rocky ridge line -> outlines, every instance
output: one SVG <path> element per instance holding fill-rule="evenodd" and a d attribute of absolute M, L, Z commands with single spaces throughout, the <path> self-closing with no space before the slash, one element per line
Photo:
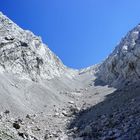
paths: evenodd
<path fill-rule="evenodd" d="M 124 84 L 123 85 L 132 83 L 137 82 L 140 80 L 140 56 L 140 25 L 138 25 L 125 36 L 117 46 L 111 55 L 100 65 L 99 70 L 97 76 L 98 78 L 108 84 L 114 85 L 115 86 L 120 85 Z"/>
<path fill-rule="evenodd" d="M 23 78 L 31 79 L 35 81 L 40 78 L 43 79 L 51 79 L 55 77 L 60 77 L 60 75 L 65 74 L 66 74 L 70 77 L 74 75 L 76 71 L 75 71 L 64 66 L 60 59 L 43 43 L 40 37 L 35 36 L 32 32 L 25 30 L 22 29 L 14 23 L 7 17 L 0 13 L 0 72 L 11 72 Z"/>

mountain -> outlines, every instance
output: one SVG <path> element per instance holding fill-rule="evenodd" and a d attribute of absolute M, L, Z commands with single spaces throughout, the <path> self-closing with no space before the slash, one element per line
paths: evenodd
<path fill-rule="evenodd" d="M 101 65 L 99 69 L 98 77 L 100 77 L 99 79 L 105 82 L 106 83 L 116 86 L 128 84 L 132 83 L 137 82 L 140 80 L 140 60 L 139 62 L 140 56 L 140 25 L 138 25 L 127 34 L 116 47 L 114 51 L 109 56 Z"/>
<path fill-rule="evenodd" d="M 36 36 L 31 32 L 22 29 L 14 23 L 7 17 L 0 12 L 0 75 L 1 79 L 0 84 L 0 100 L 2 104 L 0 108 L 2 110 L 7 109 L 11 110 L 12 109 L 15 114 L 19 111 L 24 112 L 31 111 L 32 106 L 36 111 L 38 107 L 40 111 L 41 107 L 46 104 L 51 104 L 58 101 L 62 99 L 62 97 L 57 99 L 58 94 L 61 90 L 70 89 L 69 85 L 73 80 L 74 75 L 78 74 L 78 71 L 66 67 L 61 61 L 47 46 L 48 45 L 43 44 L 41 38 Z M 42 80 L 47 80 L 44 82 L 50 82 L 51 79 L 56 81 L 49 84 L 47 83 L 40 83 L 44 81 Z M 40 94 L 40 99 L 38 99 L 38 94 Z M 45 94 L 50 94 L 46 97 Z M 57 92 L 57 87 L 59 89 Z M 33 103 L 38 102 L 35 104 Z M 55 99 L 52 98 L 57 98 Z"/>
<path fill-rule="evenodd" d="M 69 69 L 65 66 L 63 64 L 59 58 L 46 46 L 48 45 L 43 44 L 41 38 L 36 36 L 31 32 L 26 30 L 26 32 L 14 23 L 8 18 L 1 13 L 0 14 L 0 63 L 0 71 L 11 72 L 16 75 L 25 78 L 35 81 L 39 78 L 42 79 L 51 79 L 55 77 L 60 77 L 62 74 L 67 73 L 72 76 L 75 72 L 74 71 Z"/>
<path fill-rule="evenodd" d="M 76 92 L 77 88 L 80 88 L 82 84 L 74 77 L 78 76 L 78 70 L 74 70 L 65 66 L 62 62 L 42 41 L 40 37 L 35 36 L 32 32 L 22 29 L 7 17 L 0 12 L 0 80 L 0 110 L 1 110 L 0 138 L 5 139 L 22 139 L 23 137 L 13 133 L 14 129 L 13 124 L 20 118 L 24 119 L 28 116 L 38 116 L 37 121 L 41 120 L 39 126 L 42 127 L 42 131 L 41 136 L 44 137 L 46 129 L 44 125 L 42 125 L 43 120 L 46 120 L 46 123 L 50 123 L 50 119 L 54 117 L 57 111 L 61 110 L 67 106 L 69 101 L 73 97 Z M 8 122 L 7 115 L 10 115 L 8 120 L 12 123 L 6 125 L 6 120 Z M 29 127 L 27 126 L 28 120 L 25 120 L 26 124 L 25 127 Z M 49 130 L 51 126 L 48 124 L 46 124 Z M 32 137 L 30 132 L 27 137 Z M 60 122 L 57 119 L 56 124 Z M 54 125 L 52 125 L 52 130 L 54 129 Z M 10 120 L 14 117 L 14 121 Z M 23 133 L 24 132 L 28 133 L 24 129 Z M 68 94 L 73 93 L 74 94 Z M 41 116 L 44 115 L 44 117 Z M 9 131 L 6 130 L 9 129 Z"/>
<path fill-rule="evenodd" d="M 88 108 L 80 111 L 75 117 L 70 124 L 69 129 L 73 130 L 73 134 L 75 138 L 79 138 L 95 140 L 140 140 L 140 128 L 139 130 L 140 122 L 140 111 L 139 107 L 140 95 L 140 53 L 140 25 L 137 25 L 136 27 L 127 33 L 127 34 L 115 48 L 113 52 L 103 62 L 99 64 L 94 67 L 90 67 L 82 70 L 82 74 L 86 74 L 88 72 L 93 72 L 92 75 L 95 79 L 92 79 L 92 83 L 88 89 L 88 93 L 92 90 L 93 99 L 92 96 L 93 105 L 88 107 Z M 85 102 L 91 102 L 89 99 Z"/>
<path fill-rule="evenodd" d="M 40 37 L 35 36 L 32 32 L 22 29 L 7 17 L 0 12 L 0 140 L 67 140 L 71 139 L 78 140 L 140 140 L 140 116 L 139 103 L 140 96 L 139 94 L 140 88 L 139 84 L 140 74 L 139 66 L 140 67 L 139 55 L 140 51 L 140 24 L 127 34 L 116 47 L 109 57 L 101 63 L 81 70 L 75 70 L 67 67 L 62 62 L 42 41 Z"/>

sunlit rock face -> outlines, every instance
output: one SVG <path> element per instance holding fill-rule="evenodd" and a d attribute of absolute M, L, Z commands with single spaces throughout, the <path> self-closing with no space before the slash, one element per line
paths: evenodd
<path fill-rule="evenodd" d="M 41 38 L 36 36 L 31 32 L 26 30 L 26 31 L 22 29 L 1 13 L 0 14 L 0 72 L 11 72 L 15 74 L 21 76 L 19 77 L 35 80 L 35 81 L 40 78 L 46 79 L 50 79 L 54 77 L 58 77 L 64 73 L 70 76 L 71 76 L 75 73 L 73 70 L 66 68 L 58 57 L 52 52 L 50 50 L 47 46 L 47 45 L 43 44 Z"/>
<path fill-rule="evenodd" d="M 99 70 L 97 75 L 98 75 L 97 77 L 108 84 L 113 85 L 122 85 L 131 83 L 136 82 L 139 80 L 140 80 L 140 25 L 139 25 L 136 27 L 127 34 L 116 47 L 112 54 L 100 65 Z"/>

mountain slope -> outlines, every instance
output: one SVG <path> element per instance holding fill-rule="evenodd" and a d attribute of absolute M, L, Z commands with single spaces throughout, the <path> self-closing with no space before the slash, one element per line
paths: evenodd
<path fill-rule="evenodd" d="M 99 69 L 98 75 L 97 77 L 103 81 L 107 83 L 115 86 L 124 84 L 123 85 L 136 82 L 140 80 L 140 60 L 139 62 L 140 56 L 140 25 L 138 25 L 125 36 L 117 46 L 113 52 L 101 65 Z"/>
<path fill-rule="evenodd" d="M 80 110 L 80 111 L 71 122 L 69 126 L 70 131 L 72 136 L 76 139 L 95 140 L 140 140 L 140 128 L 139 130 L 140 122 L 140 111 L 139 107 L 140 95 L 140 56 L 140 25 L 138 25 L 127 34 L 116 47 L 115 49 L 104 62 L 94 68 L 90 67 L 81 71 L 84 76 L 87 72 L 91 72 L 95 71 L 92 76 L 94 77 L 91 84 L 88 87 L 88 93 L 84 97 L 86 103 L 91 104 L 85 108 Z M 88 95 L 91 91 L 90 98 L 88 98 Z"/>
<path fill-rule="evenodd" d="M 8 109 L 15 114 L 27 114 L 27 112 L 35 112 L 43 110 L 45 105 L 51 106 L 55 104 L 64 104 L 64 102 L 68 100 L 64 95 L 60 95 L 60 92 L 72 90 L 74 83 L 79 83 L 73 77 L 78 74 L 78 71 L 66 67 L 61 61 L 47 46 L 48 45 L 43 44 L 40 38 L 36 36 L 30 31 L 26 31 L 22 29 L 14 23 L 7 17 L 0 12 L 0 76 L 2 80 L 0 82 L 0 97 L 1 105 L 0 110 L 4 110 Z M 70 85 L 71 82 L 71 87 Z"/>
<path fill-rule="evenodd" d="M 1 101 L 0 110 L 1 110 L 0 117 L 0 138 L 4 139 L 23 139 L 23 134 L 26 139 L 44 139 L 46 133 L 46 129 L 49 129 L 49 131 L 58 131 L 60 128 L 64 130 L 65 123 L 64 119 L 66 118 L 62 113 L 63 111 L 67 110 L 68 102 L 73 99 L 73 95 L 77 94 L 77 89 L 85 85 L 75 78 L 78 74 L 78 70 L 74 70 L 69 68 L 64 65 L 61 61 L 46 45 L 42 43 L 41 39 L 30 32 L 22 29 L 14 23 L 7 17 L 0 12 L 0 80 L 0 103 Z M 15 130 L 13 123 L 20 119 L 25 121 L 25 125 L 21 124 L 23 129 L 22 132 L 22 135 L 19 135 L 20 132 Z M 34 123 L 32 127 L 36 130 L 36 127 L 40 127 L 41 131 L 37 134 L 35 130 L 32 135 L 33 130 L 29 127 L 28 121 L 32 123 L 33 116 L 38 116 Z M 61 118 L 56 117 L 59 111 L 62 116 Z M 59 133 L 62 134 L 61 130 Z M 26 133 L 25 136 L 23 133 Z"/>
<path fill-rule="evenodd" d="M 1 13 L 0 14 L 0 92 L 0 139 L 5 140 L 67 140 L 71 139 L 92 140 L 118 140 L 125 139 L 130 140 L 134 139 L 139 140 L 140 136 L 139 130 L 140 120 L 139 101 L 140 97 L 139 93 L 140 89 L 139 82 L 139 77 L 140 73 L 139 68 L 140 63 L 139 59 L 140 47 L 139 43 L 140 37 L 140 24 L 127 34 L 113 52 L 103 63 L 80 70 L 74 70 L 67 67 L 60 60 L 46 45 L 42 43 L 41 39 L 29 31 L 24 30 L 19 27 L 8 18 Z"/>
<path fill-rule="evenodd" d="M 12 73 L 22 77 L 25 78 L 29 78 L 36 81 L 38 78 L 45 79 L 51 79 L 55 77 L 59 77 L 63 74 L 66 73 L 72 76 L 73 73 L 75 73 L 74 71 L 69 69 L 65 66 L 63 64 L 59 58 L 52 52 L 50 50 L 46 45 L 42 43 L 40 37 L 35 36 L 32 32 L 28 31 L 25 31 L 19 27 L 8 18 L 1 13 L 0 14 L 0 71 L 12 72 Z"/>

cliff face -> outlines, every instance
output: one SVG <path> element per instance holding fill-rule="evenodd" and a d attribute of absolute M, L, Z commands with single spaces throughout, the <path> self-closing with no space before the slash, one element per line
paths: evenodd
<path fill-rule="evenodd" d="M 97 76 L 98 74 L 99 79 L 109 84 L 114 85 L 127 84 L 139 81 L 140 79 L 140 25 L 139 25 L 132 30 L 123 38 L 118 46 L 116 46 L 116 47 L 112 54 L 100 65 L 99 70 Z"/>
<path fill-rule="evenodd" d="M 41 39 L 33 34 L 32 32 L 23 30 L 14 23 L 8 18 L 1 13 L 0 14 L 0 71 L 2 72 L 6 71 L 7 72 L 11 72 L 23 78 L 26 78 L 34 80 L 38 80 L 39 78 L 44 79 L 51 79 L 55 77 L 61 77 L 59 76 L 67 72 L 67 75 L 69 70 L 69 75 L 75 74 L 74 73 L 74 71 L 69 69 L 65 67 L 59 58 L 52 52 L 50 50 L 47 46 L 47 45 L 43 44 Z"/>

